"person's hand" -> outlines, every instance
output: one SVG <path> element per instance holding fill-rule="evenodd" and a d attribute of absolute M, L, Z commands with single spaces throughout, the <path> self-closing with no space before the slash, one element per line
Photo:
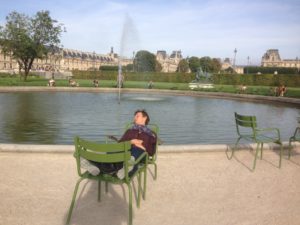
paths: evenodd
<path fill-rule="evenodd" d="M 135 145 L 135 146 L 140 148 L 144 150 L 145 150 L 145 147 L 142 145 L 143 141 L 144 140 L 134 139 L 133 139 L 129 142 L 131 142 L 131 144 Z"/>

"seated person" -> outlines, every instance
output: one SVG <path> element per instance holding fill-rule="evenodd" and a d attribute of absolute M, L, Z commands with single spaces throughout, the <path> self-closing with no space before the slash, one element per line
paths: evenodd
<path fill-rule="evenodd" d="M 155 154 L 157 137 L 155 133 L 150 130 L 147 126 L 150 120 L 148 113 L 144 110 L 137 110 L 134 115 L 134 123 L 132 127 L 126 131 L 120 139 L 113 136 L 108 137 L 118 142 L 129 141 L 132 143 L 130 151 L 131 151 L 131 160 L 135 160 L 145 151 L 151 156 Z M 110 167 L 111 169 L 116 171 L 110 171 L 113 172 L 117 172 L 117 176 L 121 179 L 123 179 L 125 175 L 124 172 L 123 163 L 119 163 L 107 165 L 104 165 L 100 163 L 89 161 L 99 169 L 98 173 L 101 171 L 105 173 L 107 169 L 106 167 Z M 129 175 L 133 174 L 137 169 L 139 165 L 135 165 L 131 170 Z M 90 172 L 92 171 L 87 170 Z"/>
<path fill-rule="evenodd" d="M 75 80 L 71 79 L 69 81 L 69 86 L 74 87 L 78 87 L 79 85 Z"/>
<path fill-rule="evenodd" d="M 53 87 L 51 86 L 55 86 L 55 81 L 52 77 L 48 82 L 48 86 Z"/>
<path fill-rule="evenodd" d="M 99 81 L 96 79 L 94 79 L 93 82 L 94 87 L 99 87 Z"/>

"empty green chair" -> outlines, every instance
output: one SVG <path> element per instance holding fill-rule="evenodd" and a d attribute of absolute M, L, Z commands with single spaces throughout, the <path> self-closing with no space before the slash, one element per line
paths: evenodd
<path fill-rule="evenodd" d="M 147 127 L 153 131 L 156 135 L 157 137 L 156 146 L 156 150 L 155 154 L 151 156 L 149 154 L 148 157 L 148 165 L 151 164 L 154 166 L 154 180 L 158 179 L 157 178 L 157 163 L 156 163 L 158 151 L 158 145 L 159 141 L 158 137 L 159 133 L 159 129 L 158 125 L 154 124 L 148 124 Z M 127 124 L 125 130 L 130 129 L 133 125 L 133 123 L 132 122 Z"/>
<path fill-rule="evenodd" d="M 292 147 L 292 142 L 300 142 L 300 127 L 297 127 L 295 130 L 294 134 L 291 138 L 290 136 L 289 143 L 289 154 L 288 158 L 290 159 Z"/>
<path fill-rule="evenodd" d="M 230 157 L 227 158 L 231 159 L 233 156 L 235 151 L 240 140 L 243 139 L 254 142 L 257 144 L 253 166 L 252 170 L 254 171 L 255 170 L 256 162 L 256 158 L 257 160 L 259 149 L 261 152 L 260 158 L 262 159 L 263 153 L 263 144 L 266 143 L 275 143 L 279 145 L 280 145 L 280 149 L 279 168 L 281 167 L 282 153 L 283 146 L 280 137 L 280 133 L 279 129 L 275 128 L 271 128 L 259 129 L 257 128 L 257 124 L 256 117 L 252 116 L 240 115 L 235 112 L 235 119 L 238 138 L 233 149 L 232 148 L 232 153 Z"/>
<path fill-rule="evenodd" d="M 148 161 L 147 154 L 146 152 L 133 162 L 129 161 L 131 155 L 129 150 L 130 148 L 130 142 L 114 143 L 108 143 L 102 144 L 85 140 L 75 136 L 75 151 L 74 155 L 76 159 L 77 169 L 78 174 L 80 178 L 78 180 L 75 187 L 71 204 L 70 206 L 66 224 L 70 224 L 73 209 L 80 182 L 85 179 L 89 179 L 98 181 L 98 201 L 102 200 L 101 199 L 101 181 L 105 182 L 107 192 L 108 183 L 117 184 L 126 184 L 128 187 L 129 199 L 128 197 L 129 207 L 128 224 L 131 225 L 132 223 L 132 188 L 131 184 L 135 176 L 139 177 L 138 178 L 138 187 L 137 206 L 140 207 L 140 198 L 142 190 L 141 181 L 142 172 L 144 175 L 144 192 L 143 196 L 145 195 L 147 167 Z M 112 174 L 107 174 L 101 173 L 96 176 L 94 176 L 87 171 L 84 171 L 81 167 L 81 157 L 85 159 L 97 162 L 104 163 L 112 163 L 123 162 L 125 173 L 124 179 L 119 179 L 116 175 Z M 138 169 L 135 173 L 130 176 L 128 174 L 128 168 L 130 165 L 134 165 L 140 162 L 144 158 L 146 158 L 145 163 L 139 165 Z"/>

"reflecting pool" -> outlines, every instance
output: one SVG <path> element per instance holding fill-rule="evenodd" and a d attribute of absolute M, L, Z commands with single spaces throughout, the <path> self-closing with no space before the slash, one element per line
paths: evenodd
<path fill-rule="evenodd" d="M 124 125 L 132 120 L 134 111 L 141 108 L 146 109 L 151 117 L 151 122 L 160 125 L 160 138 L 167 144 L 221 144 L 234 143 L 236 136 L 236 130 L 234 120 L 234 112 L 257 116 L 259 127 L 279 127 L 283 141 L 287 141 L 295 129 L 300 112 L 299 108 L 283 106 L 284 105 L 257 103 L 224 99 L 184 96 L 177 96 L 154 94 L 136 94 L 130 93 L 122 94 L 121 103 L 118 105 L 118 95 L 114 93 L 87 93 L 53 92 L 41 92 L 37 93 L 0 93 L 0 143 L 57 144 L 73 144 L 73 137 L 77 135 L 87 139 L 101 141 L 105 139 L 105 135 L 113 134 L 119 136 L 123 133 Z"/>

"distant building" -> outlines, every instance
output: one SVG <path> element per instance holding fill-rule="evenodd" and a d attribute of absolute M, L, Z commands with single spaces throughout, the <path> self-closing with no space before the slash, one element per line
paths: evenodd
<path fill-rule="evenodd" d="M 294 59 L 281 59 L 278 49 L 269 49 L 263 56 L 261 61 L 261 65 L 264 67 L 279 67 L 296 68 L 300 68 L 300 63 L 298 58 Z"/>
<path fill-rule="evenodd" d="M 162 72 L 176 72 L 179 63 L 182 58 L 182 54 L 180 50 L 174 51 L 172 52 L 170 56 L 168 56 L 165 50 L 158 50 L 156 56 L 157 61 L 161 64 L 162 68 Z"/>
<path fill-rule="evenodd" d="M 76 70 L 98 70 L 100 66 L 105 65 L 109 65 L 114 66 L 118 65 L 118 55 L 113 52 L 113 48 L 111 48 L 111 52 L 108 54 L 98 54 L 94 52 L 87 52 L 76 50 L 63 48 L 58 50 L 53 54 L 49 54 L 47 58 L 43 59 L 36 59 L 33 63 L 31 71 L 33 72 L 36 71 L 40 72 L 43 71 L 55 71 L 60 72 Z M 3 53 L 0 47 L 0 72 L 12 72 L 16 73 L 19 69 L 18 63 L 8 54 Z M 134 60 L 130 59 L 122 59 L 122 65 L 132 64 Z"/>
<path fill-rule="evenodd" d="M 244 67 L 242 66 L 233 66 L 233 65 L 230 59 L 228 58 L 226 58 L 222 61 L 220 58 L 219 60 L 221 64 L 221 70 L 225 70 L 231 67 L 235 72 L 239 74 L 243 74 L 244 72 Z"/>

